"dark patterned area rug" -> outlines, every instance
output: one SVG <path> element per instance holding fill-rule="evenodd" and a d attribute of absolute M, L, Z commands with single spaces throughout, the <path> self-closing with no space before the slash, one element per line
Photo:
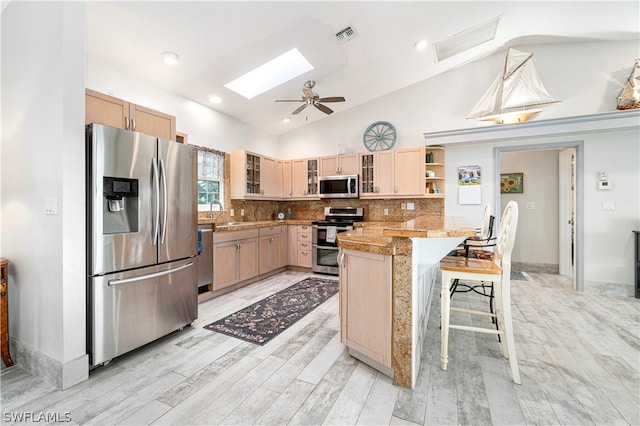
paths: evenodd
<path fill-rule="evenodd" d="M 299 320 L 338 292 L 338 280 L 325 278 L 309 277 L 291 286 L 217 321 L 204 327 L 212 331 L 225 334 L 250 342 L 263 345 Z"/>

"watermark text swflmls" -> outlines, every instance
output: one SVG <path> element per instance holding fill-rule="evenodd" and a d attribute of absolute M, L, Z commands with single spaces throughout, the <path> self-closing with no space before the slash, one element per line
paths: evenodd
<path fill-rule="evenodd" d="M 70 412 L 32 412 L 26 411 L 24 412 L 7 412 L 3 413 L 3 422 L 10 423 L 37 422 L 43 422 L 48 423 L 52 422 L 63 423 L 72 421 Z"/>

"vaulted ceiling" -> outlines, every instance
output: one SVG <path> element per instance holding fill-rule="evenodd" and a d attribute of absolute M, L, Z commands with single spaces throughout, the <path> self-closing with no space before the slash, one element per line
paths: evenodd
<path fill-rule="evenodd" d="M 290 113 L 301 104 L 293 103 L 275 103 L 275 99 L 300 99 L 305 80 L 316 80 L 314 91 L 321 97 L 344 96 L 345 102 L 328 104 L 336 114 L 517 44 L 577 41 L 638 39 L 640 30 L 639 5 L 638 1 L 570 1 L 566 2 L 514 1 L 495 2 L 473 1 L 413 1 L 409 2 L 355 1 L 285 1 L 281 2 L 259 1 L 94 2 L 87 2 L 87 60 L 97 62 L 158 87 L 175 93 L 277 135 L 329 116 L 315 108 L 307 108 L 297 116 Z M 230 81 L 295 46 L 313 65 L 315 69 L 249 100 L 223 87 Z M 432 43 L 444 41 L 497 18 L 498 22 L 495 38 L 442 61 L 436 60 Z M 179 54 L 179 65 L 171 67 L 163 65 L 161 55 L 165 50 Z M 356 34 L 350 41 L 341 44 L 336 41 L 335 34 L 349 26 Z M 414 48 L 414 43 L 425 37 L 429 46 L 420 52 Z M 208 99 L 213 94 L 219 96 L 223 102 L 214 106 Z M 290 123 L 282 123 L 283 117 L 291 117 Z"/>

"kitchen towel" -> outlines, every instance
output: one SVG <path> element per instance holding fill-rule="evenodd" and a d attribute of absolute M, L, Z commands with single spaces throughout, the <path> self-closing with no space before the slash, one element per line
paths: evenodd
<path fill-rule="evenodd" d="M 337 228 L 333 226 L 329 226 L 327 227 L 326 238 L 326 242 L 331 243 L 335 243 L 336 240 Z"/>

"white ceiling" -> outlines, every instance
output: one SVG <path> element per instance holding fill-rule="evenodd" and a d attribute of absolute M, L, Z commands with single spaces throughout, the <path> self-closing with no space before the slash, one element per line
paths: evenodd
<path fill-rule="evenodd" d="M 102 63 L 138 79 L 188 98 L 276 135 L 328 117 L 316 108 L 308 108 L 298 115 L 290 116 L 299 103 L 275 103 L 274 99 L 299 99 L 305 80 L 316 80 L 315 92 L 321 97 L 344 96 L 347 102 L 326 104 L 338 113 L 517 44 L 562 42 L 578 40 L 610 40 L 639 39 L 639 1 L 538 2 L 513 1 L 497 2 L 426 1 L 396 2 L 365 1 L 347 2 L 327 1 L 243 2 L 200 1 L 194 2 L 87 2 L 87 53 L 89 60 Z M 316 68 L 249 101 L 227 89 L 224 84 L 295 46 Z M 501 17 L 495 39 L 438 63 L 434 59 L 432 44 L 497 17 Z M 334 34 L 350 25 L 358 36 L 342 46 L 335 41 Z M 175 67 L 164 66 L 161 57 L 162 51 L 173 51 L 179 55 L 180 63 Z M 413 43 L 424 36 L 429 42 L 429 48 L 419 52 L 413 48 Z M 212 93 L 222 98 L 223 104 L 212 105 L 207 100 Z M 292 117 L 290 124 L 282 123 L 282 117 Z"/>

